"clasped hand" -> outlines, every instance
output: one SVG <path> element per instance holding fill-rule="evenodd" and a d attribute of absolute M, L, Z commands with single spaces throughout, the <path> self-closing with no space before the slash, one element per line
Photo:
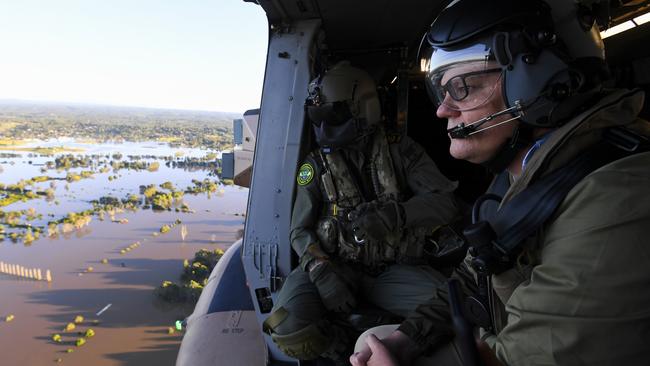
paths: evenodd
<path fill-rule="evenodd" d="M 398 203 L 393 201 L 386 202 L 370 201 L 372 202 L 363 203 L 359 205 L 349 214 L 349 218 L 352 224 L 352 229 L 357 240 L 364 239 L 368 237 L 375 240 L 380 240 L 399 229 L 400 225 L 400 207 Z"/>
<path fill-rule="evenodd" d="M 405 335 L 398 331 L 396 331 L 388 337 L 382 340 L 377 339 L 374 334 L 370 334 L 366 339 L 365 347 L 359 352 L 352 355 L 349 360 L 352 366 L 402 366 L 411 365 L 414 360 L 414 354 L 408 352 L 409 348 L 408 343 L 405 339 Z M 497 358 L 493 350 L 484 341 L 476 339 L 476 342 L 479 355 L 484 366 L 504 366 Z"/>

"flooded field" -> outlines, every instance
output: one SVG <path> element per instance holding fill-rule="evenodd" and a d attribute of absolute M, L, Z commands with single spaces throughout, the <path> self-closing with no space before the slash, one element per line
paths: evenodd
<path fill-rule="evenodd" d="M 63 145 L 84 150 L 70 154 L 95 156 L 89 166 L 65 169 L 48 168 L 48 163 L 57 156 L 42 156 L 37 153 L 0 151 L 0 182 L 7 187 L 41 175 L 56 179 L 30 182 L 25 189 L 36 192 L 49 190 L 48 195 L 14 202 L 0 208 L 4 212 L 19 212 L 8 223 L 6 214 L 3 222 L 4 240 L 0 242 L 0 262 L 51 271 L 51 283 L 0 273 L 0 365 L 44 365 L 53 364 L 76 365 L 173 365 L 183 332 L 172 331 L 176 321 L 190 314 L 192 307 L 165 303 L 154 296 L 154 289 L 166 280 L 178 281 L 185 259 L 191 259 L 199 249 L 225 249 L 238 238 L 243 227 L 248 191 L 239 187 L 222 185 L 212 170 L 193 165 L 171 164 L 191 158 L 211 157 L 218 153 L 195 149 L 172 148 L 155 142 L 146 143 L 98 144 L 54 141 L 30 143 L 32 147 L 58 146 Z M 153 210 L 141 186 L 155 185 L 158 192 L 175 194 L 168 210 Z M 138 197 L 137 208 L 128 209 L 94 205 L 90 202 L 104 196 L 122 199 Z M 67 224 L 61 219 L 94 208 L 81 225 Z M 156 169 L 130 169 L 111 162 L 145 162 L 148 167 L 157 162 Z M 83 171 L 93 172 L 78 180 L 68 178 L 70 173 L 79 174 Z M 36 233 L 41 233 L 34 241 L 25 242 L 25 232 Z M 158 187 L 165 182 L 172 183 L 172 190 Z M 162 225 L 170 225 L 170 231 L 161 234 Z M 63 330 L 72 322 L 75 329 Z M 76 346 L 81 337 L 86 344 Z M 52 340 L 57 333 L 61 342 Z M 11 231 L 21 235 L 11 238 Z M 198 190 L 196 182 L 204 182 Z"/>

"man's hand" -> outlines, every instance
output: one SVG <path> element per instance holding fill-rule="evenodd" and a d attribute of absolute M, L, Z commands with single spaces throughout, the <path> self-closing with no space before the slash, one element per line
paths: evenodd
<path fill-rule="evenodd" d="M 399 366 L 397 362 L 386 346 L 373 334 L 371 334 L 366 338 L 366 343 L 371 354 L 369 358 L 365 361 L 363 361 L 361 356 L 356 356 L 359 354 L 353 354 L 350 358 L 350 363 L 354 366 Z"/>
<path fill-rule="evenodd" d="M 401 343 L 398 339 L 406 335 L 395 335 L 400 331 L 396 331 L 388 337 L 380 341 L 371 333 L 366 339 L 366 345 L 361 351 L 350 356 L 350 363 L 354 366 L 403 366 L 410 365 L 416 357 L 414 353 L 407 358 L 403 357 L 399 357 L 399 348 Z M 477 339 L 476 342 L 479 354 L 484 366 L 504 366 L 496 357 L 495 353 L 484 341 Z"/>
<path fill-rule="evenodd" d="M 369 335 L 366 339 L 366 343 L 362 350 L 354 354 L 349 358 L 353 366 L 364 365 L 390 366 L 397 365 L 410 365 L 415 358 L 419 355 L 416 345 L 407 335 L 398 330 L 396 330 L 387 337 L 382 339 L 379 345 L 374 344 L 375 348 L 381 352 L 377 356 L 370 343 L 371 337 L 377 339 L 373 334 Z"/>
<path fill-rule="evenodd" d="M 377 201 L 359 204 L 350 214 L 349 217 L 352 222 L 352 228 L 356 237 L 360 238 L 369 237 L 375 240 L 380 240 L 384 238 L 388 235 L 396 231 L 401 227 L 403 219 L 401 209 L 398 203 L 393 201 L 389 202 L 381 203 Z"/>
<path fill-rule="evenodd" d="M 317 289 L 325 307 L 328 310 L 341 313 L 349 313 L 357 304 L 355 296 L 350 287 L 337 272 L 337 265 L 329 261 L 322 261 L 310 267 L 309 275 L 310 279 Z"/>

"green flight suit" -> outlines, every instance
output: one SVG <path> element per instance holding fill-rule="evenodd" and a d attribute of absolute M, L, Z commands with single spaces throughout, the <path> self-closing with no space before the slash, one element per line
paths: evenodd
<path fill-rule="evenodd" d="M 324 215 L 326 195 L 321 178 L 322 169 L 315 154 L 310 154 L 301 166 L 292 217 L 290 237 L 292 247 L 300 259 L 300 264 L 286 279 L 276 301 L 272 314 L 277 314 L 279 309 L 286 314 L 281 321 L 275 321 L 272 327 L 273 335 L 291 335 L 311 327 L 312 331 L 299 352 L 284 351 L 297 358 L 312 358 L 316 353 L 327 357 L 347 359 L 349 350 L 355 342 L 346 326 L 346 318 L 340 314 L 327 313 L 315 285 L 311 283 L 306 266 L 314 257 L 314 253 L 324 253 L 315 230 L 319 219 Z M 428 266 L 422 255 L 418 259 L 402 257 L 386 258 L 377 266 L 371 268 L 349 258 L 338 258 L 336 253 L 329 252 L 329 259 L 343 265 L 346 282 L 350 283 L 360 302 L 371 304 L 400 317 L 405 317 L 419 304 L 429 298 L 445 280 L 444 276 Z M 407 186 L 401 188 L 406 198 L 400 203 L 404 212 L 404 231 L 425 227 L 434 228 L 451 222 L 458 214 L 453 193 L 457 185 L 441 174 L 433 162 L 419 145 L 406 136 L 390 134 L 387 140 L 391 145 L 391 155 L 398 180 Z M 367 201 L 377 199 L 370 193 L 373 183 L 369 173 L 368 142 L 340 150 Z"/>
<path fill-rule="evenodd" d="M 493 347 L 499 360 L 505 365 L 647 365 L 650 359 L 650 251 L 648 244 L 650 240 L 650 153 L 646 152 L 626 157 L 608 164 L 594 171 L 573 187 L 556 211 L 535 236 L 527 240 L 524 253 L 515 267 L 491 278 L 493 293 L 492 315 L 497 329 L 492 333 L 482 331 L 481 336 Z M 554 131 L 528 163 L 524 171 L 511 185 L 504 198 L 504 202 L 515 196 L 529 185 L 533 177 L 542 176 L 562 166 L 599 141 L 604 128 L 624 126 L 650 137 L 650 123 L 636 118 L 643 104 L 644 92 L 617 90 L 603 97 L 598 103 Z M 439 345 L 449 330 L 446 290 L 442 289 L 437 295 L 421 306 L 398 328 L 422 347 Z M 471 270 L 463 265 L 456 274 L 466 280 L 467 288 L 473 287 Z"/>

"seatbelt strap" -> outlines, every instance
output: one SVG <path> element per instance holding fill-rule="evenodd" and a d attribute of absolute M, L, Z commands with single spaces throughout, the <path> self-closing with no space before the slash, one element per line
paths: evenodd
<path fill-rule="evenodd" d="M 557 209 L 568 193 L 578 182 L 595 170 L 613 161 L 620 159 L 628 154 L 607 144 L 600 144 L 565 166 L 539 180 L 516 196 L 499 210 L 494 217 L 488 220 L 497 235 L 498 240 L 493 245 L 504 254 L 511 253 L 520 243 L 530 236 L 547 221 Z"/>

